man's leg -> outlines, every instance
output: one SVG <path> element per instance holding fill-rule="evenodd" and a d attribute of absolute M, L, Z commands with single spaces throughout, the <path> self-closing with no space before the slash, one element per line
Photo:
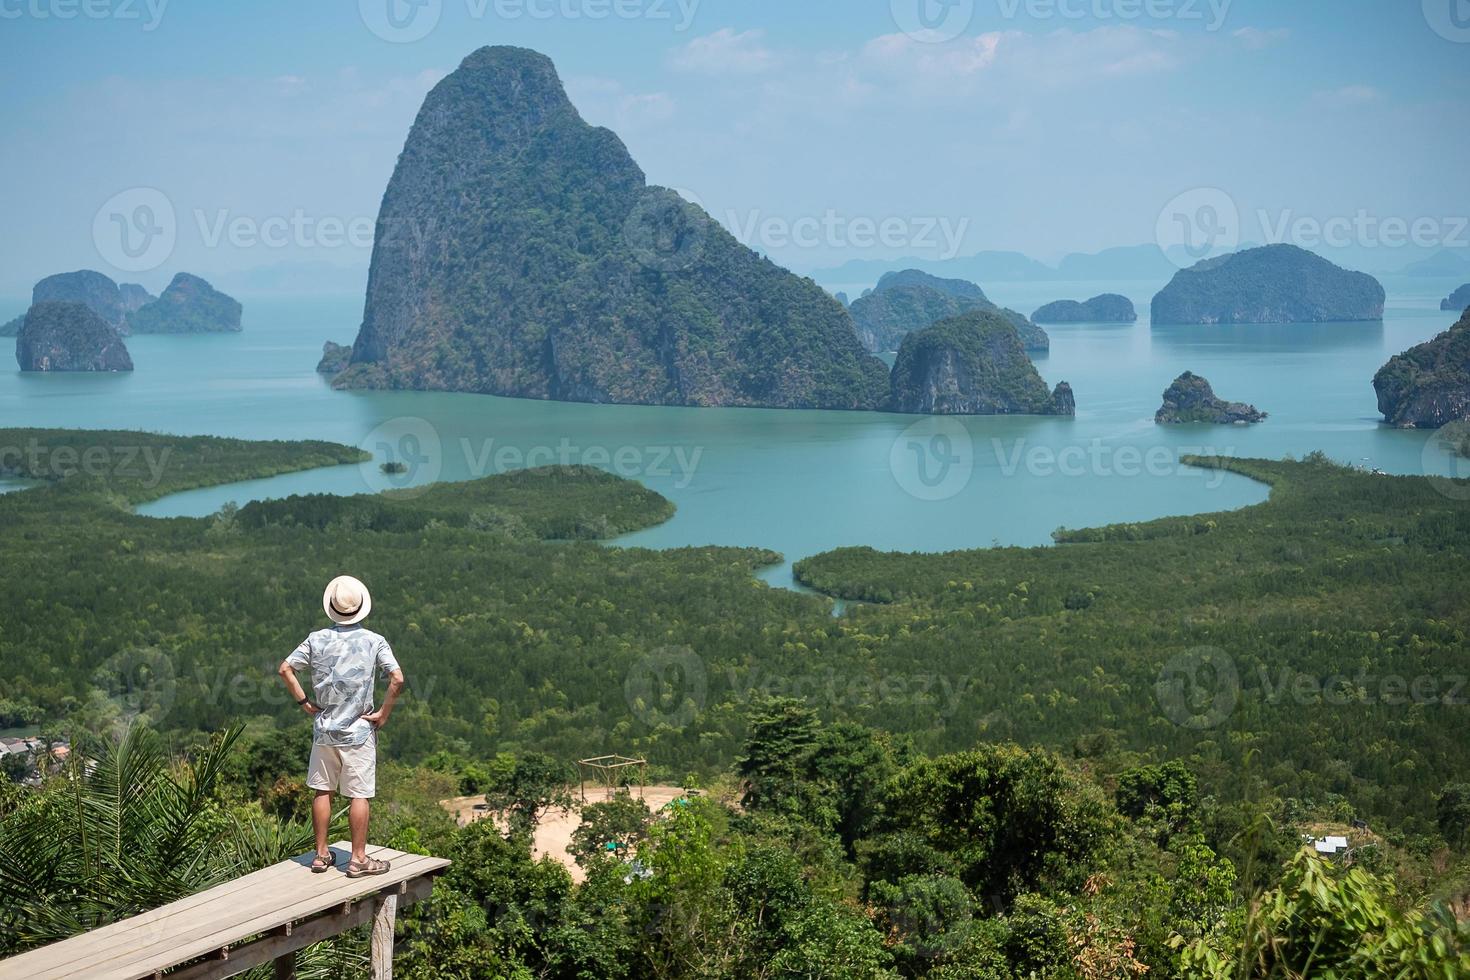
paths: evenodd
<path fill-rule="evenodd" d="M 329 853 L 328 848 L 328 834 L 330 827 L 333 793 L 329 790 L 316 790 L 312 805 L 312 818 L 315 835 L 316 851 L 319 856 L 327 857 Z"/>
<path fill-rule="evenodd" d="M 349 822 L 352 850 L 351 860 L 359 864 L 367 861 L 365 852 L 369 822 L 369 800 L 365 798 L 353 798 L 350 803 L 349 812 Z"/>

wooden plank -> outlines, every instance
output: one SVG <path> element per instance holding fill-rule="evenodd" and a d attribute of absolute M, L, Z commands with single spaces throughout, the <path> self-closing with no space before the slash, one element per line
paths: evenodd
<path fill-rule="evenodd" d="M 381 889 L 415 877 L 426 876 L 442 869 L 441 859 L 428 859 L 405 854 L 402 869 L 397 861 L 389 873 L 371 878 L 348 879 L 339 875 L 331 876 L 340 882 L 326 891 L 300 897 L 301 889 L 310 885 L 289 883 L 283 888 L 277 887 L 260 896 L 246 909 L 236 909 L 232 920 L 223 926 L 217 919 L 171 936 L 165 936 L 140 949 L 127 951 L 105 961 L 105 968 L 123 968 L 130 975 L 139 975 L 205 955 L 215 948 L 268 930 L 284 922 L 303 919 L 336 905 L 359 901 Z M 311 876 L 308 871 L 305 876 L 319 880 L 325 876 Z"/>
<path fill-rule="evenodd" d="M 140 952 L 164 942 L 176 942 L 182 935 L 197 936 L 201 929 L 226 929 L 247 914 L 254 916 L 287 905 L 290 898 L 313 892 L 320 894 L 346 880 L 339 874 L 316 876 L 304 884 L 301 879 L 310 858 L 304 855 L 256 873 L 246 877 L 255 879 L 247 895 L 239 895 L 234 888 L 217 897 L 199 903 L 186 899 L 189 906 L 181 911 L 173 911 L 169 905 L 154 911 L 163 915 L 147 913 L 130 921 L 136 924 L 133 930 L 115 931 L 99 940 L 94 933 L 88 933 L 38 951 L 56 950 L 57 958 L 48 961 L 37 958 L 36 969 L 58 968 L 84 959 L 90 962 L 108 961 L 127 951 Z M 220 945 L 239 938 L 239 934 L 221 936 L 215 944 Z M 263 927 L 271 928 L 287 920 L 282 919 Z M 365 891 L 372 887 L 368 885 L 354 890 Z"/>
<path fill-rule="evenodd" d="M 374 921 L 378 908 L 378 900 L 354 903 L 350 911 L 335 910 L 295 926 L 290 935 L 273 934 L 231 950 L 227 962 L 206 961 L 169 973 L 167 980 L 222 980 L 304 948 Z M 391 887 L 388 891 L 399 907 L 426 899 L 432 892 L 432 878 L 425 877 Z M 137 980 L 137 976 L 130 976 L 128 980 Z"/>
<path fill-rule="evenodd" d="M 370 848 L 370 854 L 395 862 L 388 875 L 347 880 L 339 871 L 313 876 L 306 869 L 312 855 L 304 855 L 149 912 L 0 962 L 0 977 L 30 980 L 79 975 L 152 976 L 155 972 L 210 953 L 247 938 L 373 894 L 411 878 L 437 874 L 449 864 L 442 859 L 410 855 L 384 848 Z M 340 841 L 334 848 L 350 852 L 350 845 Z"/>
<path fill-rule="evenodd" d="M 371 938 L 371 980 L 392 980 L 393 972 L 394 929 L 399 901 L 398 893 L 394 892 L 381 895 L 374 901 L 375 912 Z"/>
<path fill-rule="evenodd" d="M 232 907 L 241 895 L 251 895 L 270 885 L 271 880 L 290 870 L 290 865 L 302 859 L 298 856 L 290 861 L 276 864 L 141 914 L 90 931 L 24 955 L 35 958 L 36 967 L 41 969 L 74 961 L 76 949 L 81 949 L 84 939 L 88 957 L 114 948 L 118 940 L 124 943 L 135 942 L 139 932 L 152 928 L 165 935 L 171 927 L 172 920 L 183 914 L 207 914 L 206 906 Z M 54 963 L 40 954 L 51 952 L 68 957 Z"/>
<path fill-rule="evenodd" d="M 204 941 L 198 952 L 159 965 L 164 968 L 295 918 L 303 918 L 357 895 L 371 893 L 381 887 L 384 879 L 345 879 L 339 872 L 313 876 L 307 870 L 311 856 L 311 851 L 240 879 L 253 881 L 250 889 L 242 896 L 236 888 L 213 889 L 123 922 L 102 938 L 90 932 L 22 956 L 31 978 L 45 978 L 82 962 L 97 968 L 123 957 L 142 957 L 162 946 L 172 946 L 185 937 Z M 252 923 L 292 904 L 292 899 L 301 900 L 321 896 L 321 903 L 294 916 L 279 916 L 243 933 L 232 927 L 246 917 Z M 370 848 L 374 854 L 399 862 L 416 856 L 385 848 Z M 350 853 L 350 843 L 338 842 L 332 849 Z"/>

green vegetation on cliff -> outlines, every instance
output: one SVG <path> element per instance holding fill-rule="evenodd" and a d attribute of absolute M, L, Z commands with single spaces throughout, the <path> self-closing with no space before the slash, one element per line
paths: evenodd
<path fill-rule="evenodd" d="M 241 331 L 242 306 L 238 301 L 215 289 L 205 279 L 186 273 L 178 273 L 159 297 L 128 314 L 127 323 L 132 333 L 188 334 Z"/>
<path fill-rule="evenodd" d="M 650 186 L 616 134 L 584 123 L 569 100 L 549 58 L 521 48 L 486 47 L 472 53 L 428 94 L 400 156 L 379 213 L 364 320 L 348 368 L 333 382 L 339 386 L 449 390 L 590 402 L 864 409 L 878 407 L 887 388 L 884 365 L 860 349 L 843 306 L 812 281 L 789 273 L 741 244 L 701 209 L 668 189 Z"/>
<path fill-rule="evenodd" d="M 891 375 L 890 407 L 892 411 L 933 414 L 1074 414 L 1070 387 L 1063 383 L 1050 393 L 1028 356 L 1014 327 L 999 312 L 977 311 L 944 320 L 904 336 Z"/>
<path fill-rule="evenodd" d="M 915 269 L 886 273 L 873 290 L 851 304 L 850 310 L 859 338 L 867 350 L 875 352 L 897 350 L 906 335 L 941 321 L 975 311 L 988 311 L 1000 314 L 1015 327 L 1026 349 L 1044 351 L 1049 348 L 1049 339 L 1044 331 L 1018 312 L 998 307 L 987 298 L 979 286 L 965 280 L 940 278 Z"/>
<path fill-rule="evenodd" d="M 1389 423 L 1405 427 L 1437 428 L 1453 422 L 1470 419 L 1470 309 L 1466 309 L 1456 324 L 1434 338 L 1393 357 L 1376 374 L 1373 380 L 1380 412 Z"/>
<path fill-rule="evenodd" d="M 1370 275 L 1343 269 L 1317 255 L 1293 245 L 1279 244 L 1248 249 L 1208 259 L 1178 273 L 1152 300 L 1152 323 L 1166 324 L 1269 323 L 1363 321 L 1382 320 L 1385 298 L 1383 287 Z"/>

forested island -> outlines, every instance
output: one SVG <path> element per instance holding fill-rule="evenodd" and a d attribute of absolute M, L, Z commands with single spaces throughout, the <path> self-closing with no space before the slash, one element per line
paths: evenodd
<path fill-rule="evenodd" d="M 241 303 L 214 289 L 206 280 L 188 273 L 177 273 L 161 296 L 155 297 L 137 283 L 118 283 L 102 273 L 86 269 L 49 276 L 37 282 L 32 291 L 32 305 L 49 302 L 81 303 L 121 336 L 152 333 L 181 334 L 223 332 L 238 332 L 241 328 Z M 0 336 L 16 336 L 25 318 L 24 314 L 0 327 Z"/>
<path fill-rule="evenodd" d="M 639 485 L 590 469 L 552 467 L 388 497 L 292 497 L 187 520 L 138 517 L 126 506 L 181 490 L 321 465 L 379 462 L 347 446 L 54 430 L 0 430 L 0 468 L 44 485 L 0 496 L 6 644 L 27 650 L 27 670 L 0 677 L 0 721 L 71 736 L 74 761 L 34 788 L 0 781 L 2 956 L 309 848 L 301 772 L 310 725 L 280 694 L 272 668 L 321 616 L 312 587 L 346 567 L 363 571 L 376 593 L 375 627 L 390 635 L 412 684 L 383 738 L 376 839 L 455 860 L 432 900 L 401 919 L 401 975 L 691 976 L 691 956 L 712 976 L 928 977 L 1080 977 L 1100 961 L 1125 974 L 1227 979 L 1264 956 L 1269 970 L 1378 976 L 1417 956 L 1411 977 L 1451 978 L 1470 964 L 1470 936 L 1434 900 L 1460 900 L 1470 808 L 1470 773 L 1460 728 L 1469 618 L 1458 594 L 1470 540 L 1462 499 L 1428 478 L 1372 476 L 1325 461 L 1190 460 L 1271 483 L 1269 502 L 1238 511 L 1058 533 L 1062 547 L 903 555 L 844 548 L 798 564 L 801 581 L 825 592 L 869 601 L 834 619 L 825 598 L 764 587 L 750 573 L 776 555 L 753 548 L 608 549 L 595 540 L 668 518 L 671 505 Z M 589 804 L 573 848 L 587 881 L 530 854 L 536 820 L 567 797 L 571 760 L 608 749 L 648 758 L 655 778 L 690 787 L 682 802 L 655 816 L 627 797 Z M 457 828 L 438 800 L 479 793 L 507 819 Z M 1344 833 L 1353 843 L 1352 868 L 1302 849 L 1302 834 Z M 311 954 L 350 970 L 366 939 L 350 935 Z M 81 826 L 99 831 L 85 860 L 54 847 Z M 1185 684 L 1202 661 L 1216 680 L 1201 691 Z M 147 791 L 118 794 L 118 771 Z"/>
<path fill-rule="evenodd" d="M 33 304 L 24 317 L 16 342 L 15 355 L 21 370 L 27 372 L 127 372 L 133 370 L 133 364 L 121 333 L 84 303 L 46 301 Z"/>
<path fill-rule="evenodd" d="M 1000 312 L 980 310 L 945 320 L 905 335 L 893 366 L 889 408 L 904 413 L 987 415 L 1002 414 L 1075 415 L 1075 404 L 1070 386 L 1063 381 L 1050 393 L 1028 356 L 1016 330 Z"/>
<path fill-rule="evenodd" d="M 1137 315 L 1132 302 L 1120 294 L 1104 293 L 1081 302 L 1070 300 L 1061 300 L 1046 304 L 1034 312 L 1032 318 L 1037 323 L 1131 323 L 1136 321 Z"/>
<path fill-rule="evenodd" d="M 1186 370 L 1163 392 L 1163 401 L 1155 416 L 1155 421 L 1160 424 L 1210 423 L 1214 424 L 1255 423 L 1263 421 L 1268 415 L 1245 403 L 1226 401 L 1217 397 L 1207 380 Z"/>
<path fill-rule="evenodd" d="M 155 298 L 141 286 L 134 283 L 118 284 L 103 273 L 85 269 L 72 272 L 55 274 L 41 279 L 32 288 L 32 305 L 47 302 L 67 302 L 83 304 L 115 330 L 125 336 L 129 333 L 127 318 L 131 312 Z M 0 327 L 0 336 L 17 336 L 25 318 L 24 313 Z"/>
<path fill-rule="evenodd" d="M 861 349 L 843 306 L 809 279 L 797 277 L 742 245 L 702 210 L 670 190 L 651 186 L 614 133 L 586 124 L 569 101 L 550 58 L 521 48 L 487 47 L 473 52 L 429 93 L 405 144 L 380 208 L 363 323 L 347 369 L 334 379 L 337 386 L 448 390 L 577 401 L 685 405 L 874 409 L 887 395 L 885 365 Z"/>
<path fill-rule="evenodd" d="M 1383 287 L 1370 275 L 1346 270 L 1302 248 L 1287 243 L 1254 248 L 1207 259 L 1177 273 L 1167 286 L 1153 298 L 1151 316 L 1153 323 L 1174 324 L 1269 323 L 1363 321 L 1382 320 L 1385 298 Z"/>
<path fill-rule="evenodd" d="M 1470 309 L 1466 309 L 1456 324 L 1434 338 L 1393 357 L 1378 371 L 1373 380 L 1379 409 L 1387 422 L 1400 427 L 1438 428 L 1454 421 L 1470 419 Z"/>
<path fill-rule="evenodd" d="M 913 332 L 968 312 L 985 311 L 999 313 L 1015 327 L 1027 351 L 1045 351 L 1049 349 L 1049 339 L 1044 331 L 1017 311 L 1000 308 L 989 300 L 978 285 L 966 280 L 941 278 L 918 270 L 910 269 L 884 274 L 875 287 L 850 305 L 854 326 L 864 347 L 874 353 L 898 350 L 905 336 Z"/>
<path fill-rule="evenodd" d="M 1463 312 L 1470 307 L 1470 282 L 1459 287 L 1441 302 L 1441 311 Z"/>

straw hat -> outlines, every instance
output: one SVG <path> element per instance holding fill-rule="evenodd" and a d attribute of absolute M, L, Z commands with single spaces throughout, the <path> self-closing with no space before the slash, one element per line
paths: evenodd
<path fill-rule="evenodd" d="M 369 591 L 361 581 L 351 576 L 344 575 L 333 579 L 327 586 L 323 598 L 323 606 L 328 617 L 334 622 L 341 625 L 354 625 L 365 619 L 371 611 L 372 602 Z"/>

